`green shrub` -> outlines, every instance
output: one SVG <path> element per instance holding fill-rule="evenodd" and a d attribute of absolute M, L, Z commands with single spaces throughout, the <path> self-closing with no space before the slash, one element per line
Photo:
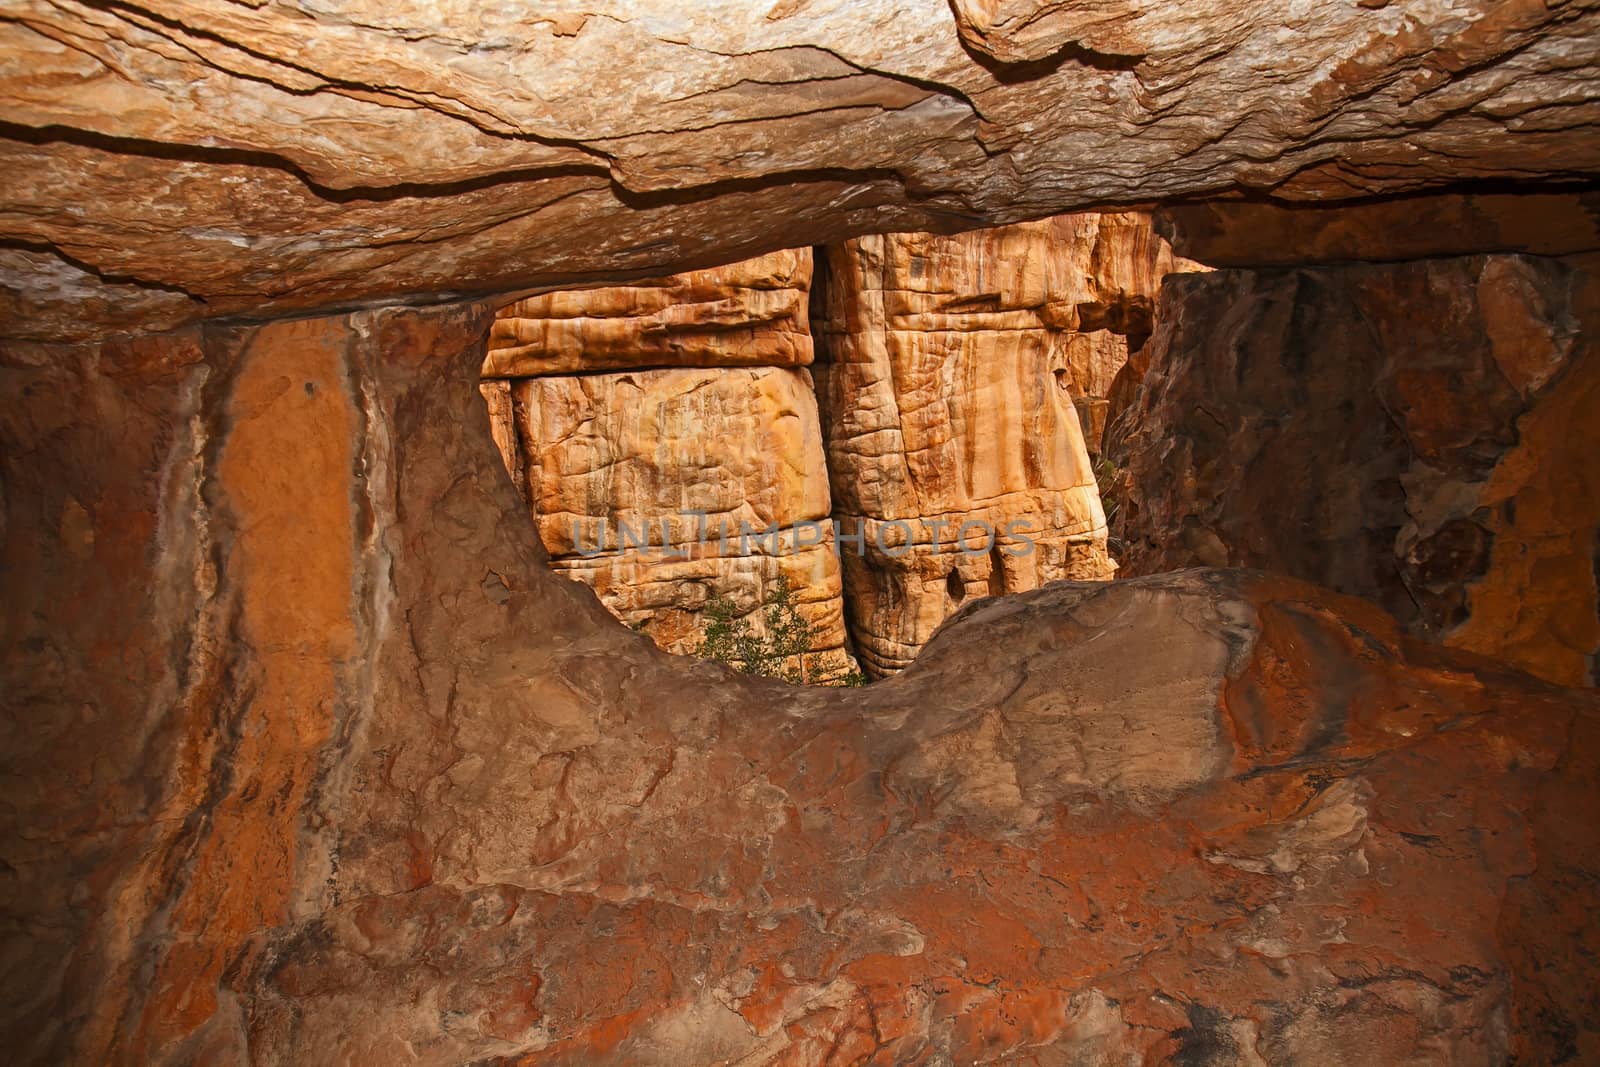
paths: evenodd
<path fill-rule="evenodd" d="M 781 679 L 790 683 L 853 687 L 866 684 L 864 673 L 850 668 L 842 655 L 819 664 L 810 652 L 817 636 L 815 629 L 799 610 L 798 596 L 781 575 L 762 601 L 764 632 L 759 634 L 726 596 L 712 596 L 703 612 L 707 622 L 696 654 L 726 664 L 743 673 Z"/>

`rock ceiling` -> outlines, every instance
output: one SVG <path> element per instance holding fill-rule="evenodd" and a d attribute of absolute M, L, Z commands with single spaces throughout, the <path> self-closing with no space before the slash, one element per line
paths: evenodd
<path fill-rule="evenodd" d="M 1600 172 L 1600 1 L 1425 0 L 1316 3 L 1114 0 L 820 0 L 556 3 L 537 7 L 415 0 L 81 3 L 70 0 L 12 0 L 0 15 L 0 169 L 8 176 L 0 216 L 0 320 L 10 337 L 73 339 L 238 314 L 267 317 L 365 303 L 523 290 L 731 261 L 760 251 L 885 229 L 957 229 L 1099 205 L 1264 192 L 1289 201 L 1323 201 L 1477 181 L 1556 180 Z"/>

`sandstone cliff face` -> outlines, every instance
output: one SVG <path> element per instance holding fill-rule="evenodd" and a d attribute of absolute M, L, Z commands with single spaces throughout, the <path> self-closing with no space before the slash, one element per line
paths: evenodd
<path fill-rule="evenodd" d="M 1159 281 L 1172 270 L 1205 268 L 1175 256 L 1144 213 L 1090 213 L 949 237 L 921 234 L 868 238 L 830 250 L 829 288 L 816 294 L 831 357 L 820 370 L 830 406 L 831 463 L 824 468 L 810 376 L 792 369 L 814 358 L 807 304 L 812 278 L 811 251 L 796 250 L 624 287 L 603 287 L 527 298 L 502 309 L 491 333 L 482 386 L 507 470 L 527 495 L 557 569 L 592 586 L 613 611 L 677 653 L 697 647 L 709 596 L 731 597 L 749 619 L 781 573 L 798 592 L 826 652 L 846 644 L 838 555 L 851 584 L 851 627 L 876 675 L 900 670 L 965 597 L 1023 590 L 1061 577 L 1100 578 L 1111 574 L 1081 422 L 1097 454 L 1108 392 L 1129 351 L 1149 336 Z M 785 528 L 782 538 L 753 543 L 743 532 Z M 718 374 L 711 367 L 760 367 L 744 374 Z"/>
<path fill-rule="evenodd" d="M 66 0 L 12 0 L 0 29 L 0 98 L 7 103 L 0 147 L 7 210 L 0 214 L 0 326 L 10 336 L 76 338 L 239 313 L 259 317 L 363 302 L 611 281 L 736 260 L 805 240 L 822 244 L 869 230 L 963 228 L 1098 207 L 1246 191 L 1305 202 L 1408 191 L 1473 180 L 1525 181 L 1599 173 L 1600 5 L 1454 0 L 1289 5 L 1265 0 L 1173 3 L 1036 0 L 817 0 L 789 2 L 621 0 L 547 7 L 355 0 L 348 2 L 166 0 L 155 9 Z"/>
<path fill-rule="evenodd" d="M 1600 827 L 1574 813 L 1600 806 L 1600 708 L 1594 695 L 1537 687 L 1470 654 L 1413 643 L 1372 606 L 1285 580 L 1214 571 L 1061 586 L 967 608 L 902 676 L 861 691 L 795 689 L 660 652 L 546 567 L 525 506 L 503 474 L 475 391 L 488 309 L 390 310 L 78 347 L 0 349 L 4 488 L 6 772 L 0 904 L 9 931 L 0 1040 L 20 1063 L 796 1064 L 1024 1061 L 1183 1062 L 1582 1062 L 1600 1057 L 1600 932 L 1589 897 L 1600 873 Z"/>
<path fill-rule="evenodd" d="M 494 405 L 510 412 L 508 468 L 518 474 L 555 570 L 594 588 L 609 609 L 671 652 L 693 652 L 702 638 L 704 609 L 712 597 L 727 598 L 761 631 L 759 607 L 783 575 L 816 633 L 815 652 L 839 654 L 845 645 L 840 569 L 830 519 L 830 496 L 814 391 L 807 371 L 770 368 L 680 369 L 485 382 L 485 392 L 505 390 L 508 399 Z"/>
<path fill-rule="evenodd" d="M 515 486 L 524 494 L 556 571 L 592 587 L 611 611 L 670 651 L 687 654 L 699 647 L 711 598 L 727 599 L 757 631 L 764 631 L 762 603 L 784 577 L 814 632 L 815 663 L 824 669 L 848 666 L 842 587 L 814 387 L 805 366 L 813 358 L 807 308 L 812 271 L 810 250 L 790 250 L 749 261 L 628 286 L 559 293 L 518 301 L 500 310 L 491 331 L 481 386 L 497 445 Z"/>
<path fill-rule="evenodd" d="M 844 534 L 862 543 L 844 546 L 846 598 L 854 635 L 868 670 L 881 675 L 902 668 L 967 597 L 1014 592 L 1062 578 L 1105 579 L 1115 571 L 1106 553 L 1104 521 L 1082 427 L 1097 435 L 1107 392 L 1130 347 L 1150 332 L 1156 292 L 1164 274 L 1181 266 L 1141 213 L 1074 215 L 959 235 L 901 234 L 860 238 L 830 249 L 817 303 L 821 355 L 817 370 L 836 511 Z"/>
<path fill-rule="evenodd" d="M 1600 408 L 1600 287 L 1594 259 L 1475 256 L 1388 265 L 1221 272 L 1168 280 L 1145 371 L 1110 433 L 1126 481 L 1120 528 L 1130 542 L 1128 573 L 1149 573 L 1193 564 L 1263 566 L 1380 602 L 1414 633 L 1503 658 L 1546 679 L 1568 685 L 1595 684 L 1600 635 L 1596 588 L 1600 554 L 1600 425 L 1592 415 Z"/>

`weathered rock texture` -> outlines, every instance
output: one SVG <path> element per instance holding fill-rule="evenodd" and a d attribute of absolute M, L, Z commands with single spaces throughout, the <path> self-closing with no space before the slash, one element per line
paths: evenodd
<path fill-rule="evenodd" d="M 702 640 L 704 608 L 712 597 L 728 598 L 762 632 L 761 603 L 785 576 L 803 614 L 815 629 L 814 651 L 835 659 L 845 644 L 840 568 L 830 520 L 831 504 L 814 388 L 806 370 L 769 368 L 675 369 L 484 382 L 484 392 L 504 390 L 507 399 L 491 403 L 491 412 L 509 410 L 513 447 L 502 455 L 528 500 L 555 570 L 591 586 L 614 615 L 643 630 L 670 652 L 692 652 Z"/>
<path fill-rule="evenodd" d="M 1468 654 L 1410 642 L 1376 608 L 1287 581 L 1219 571 L 1056 587 L 968 608 L 901 677 L 858 691 L 793 689 L 659 652 L 610 618 L 586 589 L 553 577 L 492 445 L 475 387 L 489 311 L 472 307 L 425 313 L 394 310 L 69 349 L 9 346 L 3 356 L 5 744 L 0 1039 L 13 1063 L 768 1064 L 983 1062 L 1556 1063 L 1600 1058 L 1600 927 L 1591 904 L 1600 868 L 1600 773 L 1600 708 L 1594 695 L 1547 689 Z"/>
<path fill-rule="evenodd" d="M 1050 261 L 1044 269 L 1045 299 L 1039 310 L 1039 323 L 1050 332 L 1051 360 L 1058 384 L 1069 392 L 1079 415 L 1085 445 L 1092 458 L 1100 454 L 1110 395 L 1118 372 L 1153 332 L 1155 308 L 1161 282 L 1167 274 L 1210 269 L 1197 262 L 1174 254 L 1169 243 L 1153 231 L 1151 216 L 1143 211 L 1064 216 L 1017 229 L 1032 240 L 1022 253 L 1023 258 Z M 956 239 L 956 248 L 983 248 L 984 238 Z"/>
<path fill-rule="evenodd" d="M 1310 201 L 1421 189 L 1465 180 L 1566 178 L 1600 173 L 1600 3 L 1590 0 L 1554 4 L 1476 0 L 1340 3 L 961 0 L 610 1 L 527 6 L 362 0 L 333 5 L 307 0 L 165 0 L 158 8 L 66 0 L 12 0 L 0 25 L 1 170 L 7 175 L 0 221 L 0 320 L 7 335 L 64 338 L 241 313 L 260 316 L 371 301 L 653 275 L 876 230 L 952 229 L 1069 211 L 1245 190 Z"/>
<path fill-rule="evenodd" d="M 1499 255 L 1429 260 L 1393 265 L 1222 272 L 1168 279 L 1143 375 L 1108 433 L 1125 478 L 1119 527 L 1131 544 L 1124 564 L 1131 575 L 1199 564 L 1267 567 L 1376 600 L 1414 633 L 1503 658 L 1541 677 L 1567 685 L 1594 684 L 1600 660 L 1600 467 L 1600 348 L 1600 280 L 1593 257 L 1565 260 Z"/>
<path fill-rule="evenodd" d="M 1179 265 L 1144 215 L 1090 213 L 957 235 L 899 234 L 856 239 L 828 250 L 826 271 L 819 280 L 816 323 L 822 352 L 817 368 L 836 513 L 844 530 L 865 542 L 858 547 L 841 541 L 852 631 L 868 669 L 879 674 L 902 668 L 966 597 L 1019 591 L 1061 578 L 1107 578 L 1115 571 L 1106 554 L 1104 520 L 1080 422 L 1098 437 L 1108 388 L 1130 349 L 1149 334 L 1159 280 Z"/>
<path fill-rule="evenodd" d="M 902 666 L 969 593 L 1025 589 L 1060 577 L 1106 577 L 1103 539 L 1094 540 L 1083 440 L 1071 430 L 1068 400 L 1097 452 L 1110 386 L 1128 353 L 1150 334 L 1159 280 L 1171 270 L 1204 268 L 1174 256 L 1145 213 L 1085 213 L 948 238 L 925 234 L 868 239 L 832 249 L 834 291 L 818 293 L 836 360 L 824 368 L 835 411 L 833 477 L 843 480 L 847 565 L 864 600 L 854 614 L 858 639 L 880 648 L 873 669 L 886 673 Z M 501 310 L 491 331 L 482 387 L 507 470 L 529 500 L 556 568 L 592 585 L 611 610 L 673 652 L 697 647 L 708 596 L 726 596 L 752 614 L 781 573 L 798 592 L 829 653 L 845 645 L 840 575 L 810 377 L 791 368 L 814 358 L 807 304 L 812 278 L 811 250 L 789 250 L 749 261 L 622 287 L 602 287 L 526 298 Z M 918 456 L 860 458 L 881 446 L 880 423 L 943 408 L 899 446 Z M 976 551 L 982 528 L 969 527 L 969 551 L 956 544 L 963 521 L 1040 535 L 1038 560 L 1018 540 Z M 901 548 L 883 522 L 911 518 L 921 521 L 914 549 Z M 775 541 L 740 538 L 741 531 L 819 523 Z M 874 254 L 890 260 L 869 280 L 853 260 Z M 728 366 L 762 368 L 744 375 L 714 372 Z M 890 487 L 915 465 L 915 482 Z M 1055 388 L 1017 387 L 1036 378 Z"/>
<path fill-rule="evenodd" d="M 635 369 L 652 367 L 809 366 L 814 354 L 807 313 L 812 266 L 810 249 L 780 251 L 738 263 L 625 285 L 557 292 L 525 298 L 501 310 L 492 329 L 483 374 L 487 378 L 527 377 L 604 369 Z"/>
<path fill-rule="evenodd" d="M 612 612 L 671 652 L 692 653 L 702 642 L 707 604 L 715 597 L 730 601 L 758 634 L 766 630 L 762 605 L 784 577 L 814 632 L 815 665 L 826 671 L 849 667 L 840 575 L 815 392 L 806 366 L 814 355 L 807 313 L 813 261 L 808 248 L 626 286 L 593 288 L 529 298 L 500 309 L 491 330 L 480 389 L 488 406 L 492 434 L 514 484 L 526 498 L 555 570 L 591 586 Z"/>

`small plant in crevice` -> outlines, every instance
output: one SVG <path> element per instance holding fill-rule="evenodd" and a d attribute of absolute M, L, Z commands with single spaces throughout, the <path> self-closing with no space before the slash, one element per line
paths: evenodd
<path fill-rule="evenodd" d="M 1095 458 L 1092 467 L 1108 530 L 1115 526 L 1121 511 L 1122 501 L 1121 468 L 1109 458 L 1102 454 Z M 1126 543 L 1120 538 L 1108 535 L 1108 549 L 1114 557 L 1120 558 L 1126 550 Z"/>
<path fill-rule="evenodd" d="M 743 673 L 780 679 L 795 684 L 859 687 L 867 683 L 864 673 L 851 667 L 841 655 L 822 660 L 811 652 L 817 637 L 816 628 L 800 613 L 798 597 L 785 576 L 780 575 L 761 603 L 764 632 L 758 632 L 727 596 L 712 596 L 703 611 L 707 621 L 696 655 L 723 663 Z"/>

